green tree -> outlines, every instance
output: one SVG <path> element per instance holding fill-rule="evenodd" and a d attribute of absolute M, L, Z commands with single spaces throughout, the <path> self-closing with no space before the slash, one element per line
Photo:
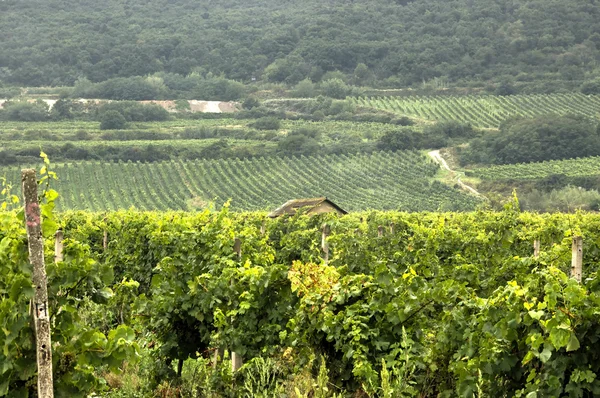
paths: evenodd
<path fill-rule="evenodd" d="M 100 122 L 100 130 L 110 130 L 121 129 L 125 128 L 127 122 L 125 118 L 122 114 L 117 111 L 113 110 L 109 110 L 104 113 L 101 117 Z"/>
<path fill-rule="evenodd" d="M 600 136 L 596 130 L 596 123 L 584 117 L 570 115 L 572 116 L 547 116 L 532 118 L 516 118 L 503 123 L 500 127 L 500 133 L 485 134 L 480 138 L 473 140 L 467 149 L 462 150 L 461 163 L 501 164 L 531 162 L 600 155 Z"/>
<path fill-rule="evenodd" d="M 595 95 L 600 94 L 600 77 L 597 78 L 593 80 L 591 80 L 585 81 L 582 85 L 580 89 L 583 94 L 590 95 Z"/>
<path fill-rule="evenodd" d="M 4 105 L 4 109 L 1 114 L 7 120 L 31 122 L 45 121 L 49 116 L 49 106 L 44 102 L 40 100 L 34 102 L 23 101 L 9 102 Z"/>
<path fill-rule="evenodd" d="M 294 97 L 303 98 L 310 98 L 315 97 L 316 91 L 315 84 L 311 80 L 307 78 L 299 82 L 294 88 L 292 93 Z"/>
<path fill-rule="evenodd" d="M 354 72 L 353 77 L 356 84 L 360 85 L 364 84 L 370 73 L 369 69 L 367 65 L 363 63 L 359 63 L 354 70 Z"/>
<path fill-rule="evenodd" d="M 72 106 L 72 102 L 68 100 L 63 99 L 59 99 L 54 105 L 51 111 L 51 116 L 54 120 L 73 119 Z"/>
<path fill-rule="evenodd" d="M 244 101 L 242 104 L 243 109 L 245 109 L 249 110 L 260 106 L 260 101 L 254 96 L 248 96 Z"/>
<path fill-rule="evenodd" d="M 352 93 L 352 88 L 339 78 L 327 80 L 321 84 L 321 89 L 324 95 L 332 98 L 339 99 L 343 99 Z"/>
<path fill-rule="evenodd" d="M 249 124 L 249 127 L 252 127 L 261 130 L 279 130 L 281 126 L 281 121 L 278 119 L 274 117 L 262 117 L 254 122 L 254 123 Z"/>
<path fill-rule="evenodd" d="M 300 128 L 289 133 L 285 138 L 278 142 L 278 151 L 285 154 L 298 154 L 312 155 L 317 154 L 320 150 L 320 146 L 319 142 L 320 134 L 319 130 L 308 128 Z"/>

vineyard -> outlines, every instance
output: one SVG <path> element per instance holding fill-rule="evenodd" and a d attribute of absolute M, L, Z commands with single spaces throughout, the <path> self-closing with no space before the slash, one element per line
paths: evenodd
<path fill-rule="evenodd" d="M 47 140 L 41 141 L 28 141 L 24 140 L 9 142 L 0 142 L 0 146 L 8 147 L 18 152 L 39 154 L 40 147 L 50 153 L 52 149 L 60 151 L 60 148 L 71 148 L 84 149 L 90 151 L 95 154 L 102 153 L 107 148 L 112 148 L 135 151 L 149 147 L 154 147 L 167 150 L 167 152 L 177 152 L 185 149 L 192 150 L 201 150 L 220 141 L 218 138 L 198 139 L 200 140 L 193 139 L 187 140 L 183 139 L 139 140 L 133 137 L 124 140 L 104 141 L 51 141 Z M 251 147 L 272 148 L 276 146 L 274 142 L 260 142 L 252 140 L 234 139 L 226 141 L 234 147 Z"/>
<path fill-rule="evenodd" d="M 179 119 L 161 122 L 129 123 L 123 130 L 99 130 L 99 123 L 77 120 L 69 122 L 5 122 L 0 127 L 0 164 L 7 165 L 28 164 L 35 161 L 41 147 L 54 161 L 69 162 L 82 160 L 113 161 L 143 161 L 147 162 L 176 159 L 193 159 L 242 158 L 282 154 L 319 154 L 369 152 L 374 149 L 380 137 L 399 128 L 392 123 L 365 122 L 286 120 L 279 121 L 276 130 L 263 130 L 253 127 L 257 119 L 236 120 L 232 119 L 197 120 Z M 296 146 L 280 148 L 290 134 L 297 132 L 317 137 L 318 145 L 311 151 Z"/>
<path fill-rule="evenodd" d="M 481 128 L 498 128 L 501 123 L 511 117 L 517 116 L 532 117 L 550 114 L 564 115 L 569 114 L 583 115 L 592 118 L 598 118 L 600 111 L 600 96 L 572 93 L 568 94 L 544 94 L 528 95 L 494 96 L 483 95 L 426 97 L 417 96 L 411 97 L 365 97 L 351 98 L 352 102 L 358 105 L 380 109 L 411 117 L 432 121 L 457 121 L 463 123 L 468 123 Z"/>
<path fill-rule="evenodd" d="M 99 129 L 99 122 L 94 122 L 79 120 L 72 121 L 28 122 L 2 121 L 0 128 L 0 145 L 11 146 L 21 140 L 33 141 L 32 144 L 56 143 L 56 141 L 76 143 L 81 144 L 86 141 L 90 141 L 90 145 L 99 141 L 112 141 L 124 140 L 117 137 L 107 139 L 108 131 Z M 250 126 L 257 119 L 240 119 L 223 118 L 198 120 L 184 119 L 178 119 L 156 122 L 132 122 L 118 132 L 128 140 L 135 140 L 137 135 L 142 136 L 149 133 L 161 136 L 156 141 L 184 139 L 194 131 L 220 131 L 223 138 L 227 138 L 228 133 L 232 138 L 240 138 L 243 134 L 259 132 Z M 306 128 L 319 130 L 326 138 L 350 137 L 354 136 L 371 139 L 397 127 L 391 124 L 372 122 L 328 121 L 282 120 L 279 131 L 284 132 Z M 77 138 L 82 132 L 86 133 L 85 137 Z M 151 140 L 140 136 L 139 140 Z"/>
<path fill-rule="evenodd" d="M 493 166 L 466 171 L 466 175 L 476 177 L 487 180 L 495 180 L 511 179 L 530 180 L 544 178 L 556 174 L 561 174 L 572 177 L 580 177 L 600 175 L 600 157 L 588 157 L 586 158 L 563 160 L 556 160 L 534 163 L 516 164 Z"/>
<path fill-rule="evenodd" d="M 293 198 L 327 196 L 347 210 L 378 209 L 401 209 L 411 211 L 444 209 L 449 210 L 473 210 L 479 200 L 432 179 L 440 168 L 420 153 L 407 151 L 394 153 L 377 153 L 366 155 L 331 155 L 316 157 L 308 157 L 202 160 L 147 163 L 107 163 L 89 162 L 58 164 L 54 169 L 60 177 L 55 186 L 62 194 L 60 208 L 97 211 L 135 208 L 143 210 L 183 210 L 206 207 L 212 201 L 218 206 L 231 199 L 231 208 L 238 210 L 272 209 Z M 21 168 L 11 168 L 2 171 L 17 187 Z"/>
<path fill-rule="evenodd" d="M 58 226 L 65 236 L 64 260 L 54 264 L 54 241 L 46 240 L 50 313 L 55 319 L 52 335 L 56 394 L 152 397 L 176 384 L 184 396 L 233 397 L 246 396 L 333 397 L 413 397 L 424 396 L 499 397 L 595 396 L 600 393 L 598 340 L 600 291 L 597 280 L 600 249 L 600 220 L 596 214 L 548 215 L 520 213 L 515 202 L 502 212 L 434 213 L 365 212 L 339 217 L 332 214 L 266 219 L 264 213 L 231 213 L 225 208 L 219 211 L 157 213 L 129 211 L 103 213 L 71 212 L 53 218 L 50 208 L 42 208 L 53 223 L 44 225 L 44 235 L 50 239 Z M 1 332 L 0 396 L 33 394 L 35 365 L 28 322 L 28 301 L 32 294 L 23 222 L 15 212 L 0 212 L 0 298 Z M 569 277 L 573 242 L 582 242 L 582 281 Z M 243 356 L 245 365 L 232 374 L 232 362 L 218 357 L 231 351 Z M 125 394 L 126 384 L 110 382 L 124 373 L 136 382 L 130 395 Z"/>

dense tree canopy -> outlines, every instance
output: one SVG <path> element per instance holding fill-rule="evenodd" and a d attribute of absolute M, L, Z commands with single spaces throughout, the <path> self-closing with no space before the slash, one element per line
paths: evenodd
<path fill-rule="evenodd" d="M 548 116 L 533 118 L 515 118 L 502 124 L 498 133 L 489 133 L 480 138 L 473 140 L 468 148 L 463 150 L 461 156 L 461 163 L 501 164 L 533 162 L 600 155 L 600 131 L 596 126 L 596 122 L 580 116 Z"/>
<path fill-rule="evenodd" d="M 428 82 L 439 85 L 492 85 L 500 90 L 551 91 L 563 88 L 576 88 L 598 76 L 597 63 L 600 58 L 600 4 L 592 0 L 420 0 L 408 1 L 374 0 L 363 2 L 341 0 L 292 2 L 288 0 L 200 0 L 108 0 L 100 2 L 92 0 L 7 0 L 0 3 L 0 83 L 25 86 L 72 85 L 79 79 L 100 82 L 117 78 L 162 74 L 165 81 L 174 75 L 220 76 L 244 82 L 265 80 L 293 85 L 307 78 L 318 83 L 330 71 L 342 71 L 348 83 L 382 86 L 413 86 Z M 143 97 L 162 88 L 143 86 Z M 199 90 L 212 90 L 207 84 L 199 84 Z"/>

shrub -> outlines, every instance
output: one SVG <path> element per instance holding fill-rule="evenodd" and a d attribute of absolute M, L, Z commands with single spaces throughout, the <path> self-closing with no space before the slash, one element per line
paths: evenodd
<path fill-rule="evenodd" d="M 278 151 L 285 154 L 317 154 L 320 150 L 319 140 L 320 136 L 320 131 L 316 129 L 306 128 L 300 128 L 289 133 L 285 138 L 278 142 Z"/>
<path fill-rule="evenodd" d="M 49 108 L 47 104 L 39 100 L 32 103 L 24 101 L 8 102 L 4 104 L 4 109 L 0 114 L 5 120 L 32 122 L 47 120 L 49 113 Z"/>
<path fill-rule="evenodd" d="M 413 149 L 438 148 L 444 147 L 448 145 L 448 138 L 434 131 L 425 131 L 422 133 L 407 128 L 387 132 L 380 138 L 377 144 L 377 147 L 382 150 L 389 150 L 393 151 Z"/>
<path fill-rule="evenodd" d="M 402 126 L 411 126 L 415 124 L 414 121 L 409 118 L 405 116 L 402 116 L 402 117 L 395 119 L 394 118 L 391 122 L 394 124 L 396 124 Z"/>
<path fill-rule="evenodd" d="M 321 110 L 317 110 L 312 113 L 313 120 L 320 121 L 324 119 L 325 117 L 325 113 Z"/>
<path fill-rule="evenodd" d="M 97 109 L 96 115 L 97 120 L 102 120 L 103 115 L 107 112 L 111 111 L 115 111 L 119 113 L 129 122 L 140 122 L 163 121 L 168 120 L 170 117 L 169 112 L 159 105 L 155 104 L 144 104 L 133 101 L 122 101 L 118 102 L 112 102 L 104 104 Z"/>
<path fill-rule="evenodd" d="M 292 95 L 299 98 L 310 98 L 315 97 L 316 93 L 315 84 L 309 79 L 304 79 L 297 84 L 294 88 Z"/>
<path fill-rule="evenodd" d="M 98 84 L 96 93 L 98 94 L 97 98 L 102 98 L 118 100 L 150 100 L 159 98 L 167 93 L 161 92 L 161 88 L 152 81 L 141 77 L 129 77 L 127 78 L 114 78 Z"/>
<path fill-rule="evenodd" d="M 195 88 L 191 90 L 191 95 L 197 99 L 208 100 L 232 101 L 242 98 L 246 92 L 246 88 L 242 83 L 222 77 L 210 77 L 204 78 L 197 76 L 199 77 L 195 77 Z"/>
<path fill-rule="evenodd" d="M 590 80 L 583 83 L 580 89 L 582 93 L 587 95 L 600 94 L 600 77 L 593 80 Z"/>
<path fill-rule="evenodd" d="M 125 128 L 127 122 L 124 116 L 120 112 L 113 110 L 108 110 L 101 115 L 100 120 L 100 130 L 108 130 L 121 129 Z"/>
<path fill-rule="evenodd" d="M 66 99 L 61 98 L 55 103 L 50 112 L 50 118 L 53 120 L 61 120 L 70 119 L 89 118 L 88 111 L 83 103 L 74 100 Z"/>
<path fill-rule="evenodd" d="M 0 87 L 0 98 L 8 99 L 19 96 L 21 92 L 21 89 L 17 87 Z"/>
<path fill-rule="evenodd" d="M 425 129 L 425 133 L 434 136 L 442 136 L 454 139 L 469 139 L 473 138 L 477 135 L 477 131 L 469 124 L 463 124 L 458 122 L 452 121 L 448 121 L 446 122 L 439 122 L 432 126 L 430 126 Z"/>
<path fill-rule="evenodd" d="M 352 87 L 346 84 L 345 82 L 338 78 L 328 80 L 324 81 L 321 85 L 322 93 L 328 97 L 339 99 L 343 99 L 352 93 Z"/>
<path fill-rule="evenodd" d="M 260 130 L 276 130 L 280 129 L 281 123 L 282 122 L 278 119 L 273 117 L 262 117 L 254 122 L 254 123 L 249 124 L 249 126 Z"/>
<path fill-rule="evenodd" d="M 12 150 L 4 150 L 0 152 L 0 164 L 5 165 L 7 165 L 17 163 L 17 158 Z"/>
<path fill-rule="evenodd" d="M 461 163 L 503 164 L 540 161 L 600 155 L 600 136 L 596 129 L 595 122 L 580 116 L 555 116 L 549 115 L 535 118 L 516 118 L 503 123 L 500 127 L 500 133 L 491 133 L 472 141 L 468 147 L 461 152 Z"/>
<path fill-rule="evenodd" d="M 249 110 L 260 106 L 260 102 L 257 98 L 253 96 L 248 96 L 244 101 L 242 105 L 243 109 L 245 109 Z"/>
<path fill-rule="evenodd" d="M 600 193 L 595 190 L 586 190 L 579 187 L 567 186 L 561 189 L 552 190 L 549 192 L 545 192 L 534 189 L 530 192 L 519 195 L 519 202 L 523 210 L 531 211 L 554 212 L 573 212 L 577 210 L 598 210 L 598 205 L 600 202 Z"/>

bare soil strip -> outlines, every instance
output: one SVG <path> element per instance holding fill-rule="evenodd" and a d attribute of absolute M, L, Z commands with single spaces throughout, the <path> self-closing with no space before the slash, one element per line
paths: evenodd
<path fill-rule="evenodd" d="M 189 100 L 190 112 L 215 113 L 232 113 L 239 110 L 239 103 L 235 102 L 211 101 Z M 167 101 L 149 100 L 147 101 L 138 101 L 141 103 L 147 104 L 149 103 L 156 104 L 171 112 L 178 112 L 176 101 Z M 92 102 L 91 103 L 111 102 L 111 100 L 83 99 L 79 99 L 75 100 L 84 103 Z M 58 100 L 53 99 L 42 99 L 51 109 Z M 8 100 L 6 99 L 0 99 L 0 110 Z M 28 100 L 28 102 L 35 102 L 35 100 Z"/>
<path fill-rule="evenodd" d="M 452 176 L 456 178 L 456 182 L 462 189 L 467 191 L 479 197 L 486 198 L 472 187 L 462 182 L 460 178 L 455 171 L 450 168 L 445 160 L 441 155 L 439 150 L 429 151 L 428 154 L 434 161 L 440 165 L 440 167 L 450 172 Z"/>

